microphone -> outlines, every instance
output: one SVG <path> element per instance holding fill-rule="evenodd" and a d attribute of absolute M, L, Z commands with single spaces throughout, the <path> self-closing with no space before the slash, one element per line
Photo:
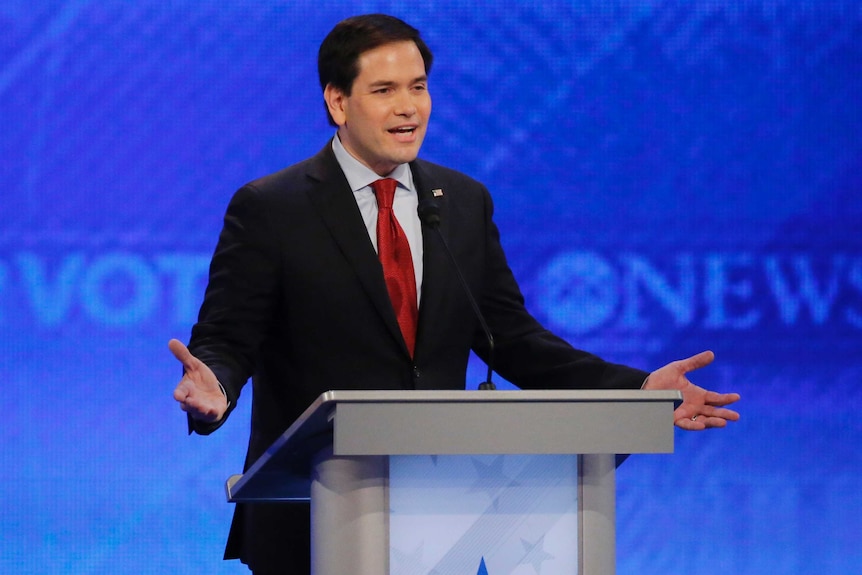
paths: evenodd
<path fill-rule="evenodd" d="M 486 363 L 488 368 L 485 382 L 479 383 L 478 390 L 496 390 L 496 385 L 492 382 L 494 347 L 494 340 L 491 332 L 451 251 L 439 228 L 441 222 L 439 205 L 432 199 L 425 199 L 419 202 L 417 211 L 420 221 L 427 227 L 435 231 L 457 275 L 475 315 L 479 322 L 488 342 L 488 359 Z"/>

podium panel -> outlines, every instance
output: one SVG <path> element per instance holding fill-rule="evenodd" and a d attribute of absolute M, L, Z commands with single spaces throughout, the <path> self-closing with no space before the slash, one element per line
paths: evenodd
<path fill-rule="evenodd" d="M 391 456 L 389 466 L 389 559 L 391 575 L 412 575 L 441 573 L 534 575 L 538 573 L 578 574 L 578 457 L 573 455 L 449 455 L 445 456 Z"/>

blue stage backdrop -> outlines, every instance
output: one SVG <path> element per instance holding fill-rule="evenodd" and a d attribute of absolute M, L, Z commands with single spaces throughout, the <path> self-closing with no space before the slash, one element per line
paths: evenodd
<path fill-rule="evenodd" d="M 0 430 L 0 572 L 18 574 L 243 573 L 243 565 L 220 560 L 232 507 L 224 501 L 223 480 L 241 469 L 248 428 L 248 399 L 214 437 L 186 437 L 186 421 L 170 396 L 181 370 L 165 346 L 170 337 L 187 339 L 203 290 L 206 269 L 227 201 L 240 184 L 309 156 L 330 138 L 316 77 L 316 48 L 326 33 L 342 17 L 369 11 L 392 12 L 419 27 L 437 56 L 430 85 L 435 107 L 423 156 L 469 173 L 490 186 L 508 255 L 534 314 L 563 337 L 610 360 L 649 369 L 708 348 L 716 351 L 716 364 L 694 375 L 705 386 L 741 393 L 743 420 L 726 431 L 678 435 L 675 455 L 630 458 L 619 473 L 618 566 L 620 574 L 857 574 L 862 563 L 862 455 L 862 95 L 862 9 L 857 1 L 818 0 L 391 2 L 118 0 L 10 0 L 0 7 L 0 375 L 3 386 L 3 424 Z M 466 385 L 475 387 L 483 368 L 474 364 Z"/>

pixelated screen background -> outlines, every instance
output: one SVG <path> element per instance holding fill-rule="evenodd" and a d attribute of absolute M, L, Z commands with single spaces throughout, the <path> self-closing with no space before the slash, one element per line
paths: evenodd
<path fill-rule="evenodd" d="M 862 8 L 858 2 L 801 0 L 389 2 L 226 0 L 8 1 L 0 8 L 0 369 L 3 404 L 0 432 L 0 573 L 243 573 L 242 564 L 220 560 L 232 508 L 224 499 L 223 481 L 241 470 L 248 430 L 248 397 L 226 425 L 211 437 L 186 436 L 186 420 L 170 396 L 181 370 L 165 346 L 170 337 L 187 338 L 201 299 L 207 267 L 228 198 L 242 183 L 315 154 L 330 138 L 316 76 L 316 47 L 335 22 L 356 13 L 385 11 L 419 27 L 436 57 L 429 85 L 435 107 L 422 156 L 466 172 L 488 184 L 506 249 L 530 308 L 542 322 L 577 346 L 647 370 L 706 349 L 715 350 L 717 362 L 691 376 L 706 387 L 742 393 L 742 421 L 721 432 L 677 433 L 675 454 L 631 457 L 618 472 L 618 573 L 856 574 L 862 561 L 862 455 L 862 232 Z M 484 366 L 473 363 L 466 384 L 475 388 Z"/>

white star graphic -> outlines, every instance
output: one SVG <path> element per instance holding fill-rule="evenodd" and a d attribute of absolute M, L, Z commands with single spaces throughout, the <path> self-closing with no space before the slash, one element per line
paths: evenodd
<path fill-rule="evenodd" d="M 531 563 L 537 574 L 541 572 L 541 566 L 544 561 L 555 558 L 554 556 L 543 550 L 544 538 L 543 534 L 536 543 L 531 543 L 522 538 L 521 541 L 525 551 L 525 555 L 518 564 L 524 564 Z"/>
<path fill-rule="evenodd" d="M 477 473 L 478 477 L 467 492 L 486 492 L 489 498 L 494 499 L 500 490 L 513 484 L 512 480 L 504 474 L 503 470 L 504 456 L 497 456 L 491 463 L 486 465 L 481 459 L 473 458 L 472 462 Z"/>

